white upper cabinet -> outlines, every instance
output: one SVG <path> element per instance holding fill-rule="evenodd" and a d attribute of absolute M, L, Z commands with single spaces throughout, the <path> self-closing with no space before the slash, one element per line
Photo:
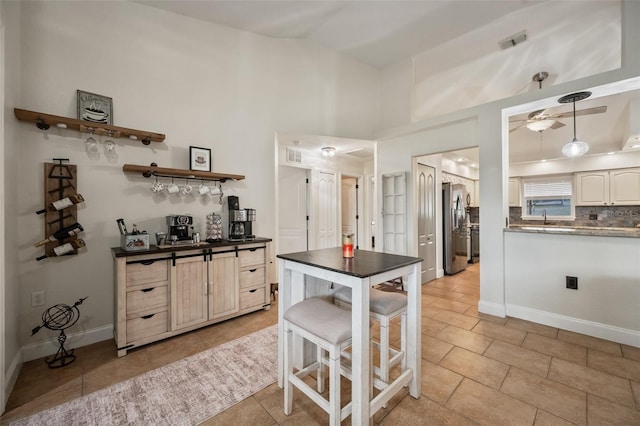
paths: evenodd
<path fill-rule="evenodd" d="M 584 172 L 576 173 L 576 205 L 640 205 L 640 168 L 628 168 L 605 171 Z"/>
<path fill-rule="evenodd" d="M 512 177 L 514 178 L 509 178 L 509 192 L 508 190 L 509 198 L 509 206 L 517 207 L 521 207 L 520 192 L 520 179 L 516 177 Z"/>

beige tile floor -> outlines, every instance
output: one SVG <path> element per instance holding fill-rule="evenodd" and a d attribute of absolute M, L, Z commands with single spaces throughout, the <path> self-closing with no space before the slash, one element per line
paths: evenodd
<path fill-rule="evenodd" d="M 424 285 L 422 291 L 422 398 L 415 400 L 404 391 L 373 417 L 375 425 L 590 425 L 640 425 L 640 349 L 517 319 L 493 317 L 477 313 L 479 263 L 456 275 L 436 280 Z M 125 357 L 117 358 L 113 341 L 107 341 L 76 349 L 77 361 L 64 368 L 50 371 L 41 359 L 25 363 L 7 405 L 7 411 L 0 419 L 2 425 L 31 414 L 276 323 L 277 310 L 275 306 L 269 311 L 261 311 L 132 351 Z M 300 392 L 294 392 L 294 412 L 288 417 L 283 414 L 283 391 L 274 384 L 207 421 L 206 425 L 314 425 L 328 423 L 328 416 Z M 398 324 L 392 330 L 392 343 L 399 344 Z M 348 397 L 348 382 L 343 384 L 343 397 Z"/>

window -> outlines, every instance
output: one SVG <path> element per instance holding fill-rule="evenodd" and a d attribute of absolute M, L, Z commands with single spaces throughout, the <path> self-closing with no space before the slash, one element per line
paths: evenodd
<path fill-rule="evenodd" d="M 567 220 L 575 220 L 573 196 L 573 181 L 571 175 L 564 175 L 562 176 L 553 176 L 541 178 L 535 178 L 523 179 L 523 196 L 524 204 L 523 219 L 544 219 Z"/>

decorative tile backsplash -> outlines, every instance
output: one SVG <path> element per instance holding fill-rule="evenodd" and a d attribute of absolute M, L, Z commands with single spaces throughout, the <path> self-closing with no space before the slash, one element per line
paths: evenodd
<path fill-rule="evenodd" d="M 548 221 L 549 224 L 572 226 L 616 227 L 636 227 L 640 222 L 640 206 L 575 206 L 575 221 Z M 540 221 L 521 220 L 522 207 L 509 207 L 509 222 L 513 224 L 540 224 Z"/>

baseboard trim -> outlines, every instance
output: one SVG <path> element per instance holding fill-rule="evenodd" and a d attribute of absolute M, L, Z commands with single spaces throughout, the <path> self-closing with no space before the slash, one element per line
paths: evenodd
<path fill-rule="evenodd" d="M 618 327 L 606 324 L 576 318 L 554 313 L 521 306 L 508 304 L 507 311 L 508 316 L 526 320 L 570 331 L 604 339 L 631 346 L 640 348 L 640 331 Z"/>
<path fill-rule="evenodd" d="M 505 305 L 486 301 L 480 300 L 478 304 L 478 312 L 502 318 L 506 318 L 506 312 Z"/>
<path fill-rule="evenodd" d="M 67 339 L 65 343 L 65 348 L 70 349 L 77 348 L 113 338 L 113 324 L 103 326 L 88 330 L 84 330 L 74 333 L 66 333 Z M 56 337 L 49 340 L 42 341 L 26 345 L 21 348 L 22 358 L 22 362 L 27 362 L 36 359 L 55 354 L 59 348 L 59 344 Z"/>
<path fill-rule="evenodd" d="M 5 373 L 5 381 L 4 385 L 5 389 L 5 405 L 17 381 L 21 367 L 23 363 L 22 352 L 20 349 L 13 358 L 8 368 Z"/>

